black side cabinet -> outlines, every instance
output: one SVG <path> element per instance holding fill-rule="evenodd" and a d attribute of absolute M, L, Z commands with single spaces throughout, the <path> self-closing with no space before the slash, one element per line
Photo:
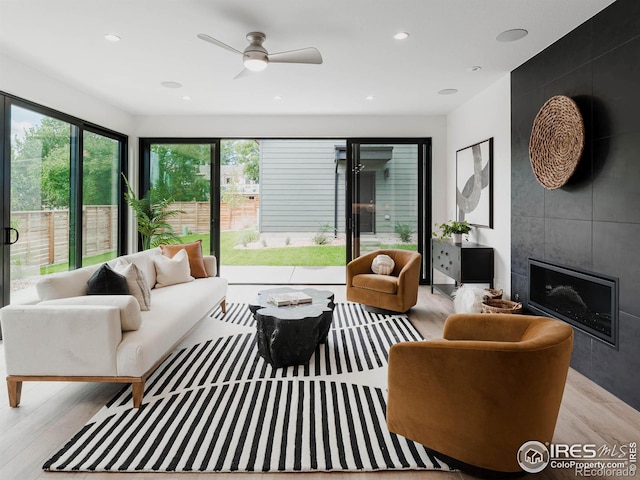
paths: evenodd
<path fill-rule="evenodd" d="M 494 252 L 493 248 L 469 242 L 454 243 L 450 240 L 444 240 L 432 239 L 431 252 L 432 281 L 431 292 L 437 291 L 449 297 L 460 284 L 475 283 L 488 283 L 493 289 L 494 269 Z M 454 280 L 455 284 L 433 284 L 434 270 L 437 270 Z"/>

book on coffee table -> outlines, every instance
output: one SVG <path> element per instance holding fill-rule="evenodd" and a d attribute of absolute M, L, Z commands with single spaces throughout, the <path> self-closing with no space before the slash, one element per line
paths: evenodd
<path fill-rule="evenodd" d="M 308 295 L 303 292 L 292 292 L 288 293 L 272 294 L 268 296 L 268 303 L 271 303 L 277 306 L 285 306 L 312 303 L 313 300 L 311 296 Z"/>

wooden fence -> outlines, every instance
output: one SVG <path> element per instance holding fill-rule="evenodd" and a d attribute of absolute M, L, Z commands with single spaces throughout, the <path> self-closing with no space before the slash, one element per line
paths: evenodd
<path fill-rule="evenodd" d="M 11 217 L 12 224 L 20 233 L 19 241 L 11 247 L 11 264 L 18 266 L 40 266 L 68 262 L 69 228 L 69 210 L 34 211 L 12 212 Z M 83 208 L 83 258 L 117 250 L 118 214 L 117 206 L 87 206 Z M 169 220 L 175 233 L 181 235 L 188 233 L 210 233 L 210 204 L 206 202 L 176 202 L 170 207 L 186 212 Z M 232 230 L 258 226 L 258 197 L 244 201 L 232 210 L 226 203 L 221 203 L 221 230 Z"/>
<path fill-rule="evenodd" d="M 209 233 L 210 229 L 210 202 L 176 202 L 171 205 L 172 209 L 182 210 L 186 212 L 170 219 L 169 222 L 176 234 L 181 235 L 188 233 Z M 247 228 L 257 228 L 258 222 L 259 200 L 256 195 L 256 198 L 247 199 L 231 209 L 227 203 L 221 203 L 220 222 L 220 227 L 221 231 L 236 230 Z"/>
<path fill-rule="evenodd" d="M 19 232 L 20 236 L 18 242 L 11 246 L 11 263 L 15 265 L 30 266 L 47 265 L 68 262 L 69 230 L 69 210 L 46 210 L 44 211 L 33 211 L 11 212 L 11 223 Z M 87 206 L 83 208 L 83 257 L 89 257 L 117 249 L 117 206 Z"/>

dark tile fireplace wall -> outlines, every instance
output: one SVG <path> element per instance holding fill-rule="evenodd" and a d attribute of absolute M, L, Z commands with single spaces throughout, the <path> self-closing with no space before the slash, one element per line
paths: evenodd
<path fill-rule="evenodd" d="M 640 411 L 640 228 L 640 0 L 619 0 L 513 71 L 511 79 L 512 143 L 512 298 L 518 295 L 521 301 L 527 302 L 527 262 L 529 257 L 620 278 L 619 348 L 615 349 L 577 330 L 571 366 Z M 585 149 L 577 170 L 568 184 L 557 190 L 545 190 L 535 179 L 529 162 L 528 147 L 533 119 L 546 100 L 561 93 L 576 100 L 584 118 L 586 134 Z"/>

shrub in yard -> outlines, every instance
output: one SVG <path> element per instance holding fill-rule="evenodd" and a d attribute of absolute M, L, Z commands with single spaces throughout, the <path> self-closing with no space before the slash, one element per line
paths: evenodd
<path fill-rule="evenodd" d="M 317 245 L 325 245 L 331 242 L 331 238 L 329 233 L 332 229 L 331 225 L 327 224 L 320 225 L 319 232 L 312 237 L 312 241 Z"/>
<path fill-rule="evenodd" d="M 247 230 L 243 235 L 241 241 L 242 245 L 246 248 L 247 244 L 255 242 L 259 240 L 259 235 L 257 231 L 253 230 Z"/>
<path fill-rule="evenodd" d="M 415 233 L 411 225 L 407 224 L 397 223 L 395 227 L 395 232 L 399 235 L 402 242 L 405 243 L 410 243 L 411 239 L 411 236 Z"/>

